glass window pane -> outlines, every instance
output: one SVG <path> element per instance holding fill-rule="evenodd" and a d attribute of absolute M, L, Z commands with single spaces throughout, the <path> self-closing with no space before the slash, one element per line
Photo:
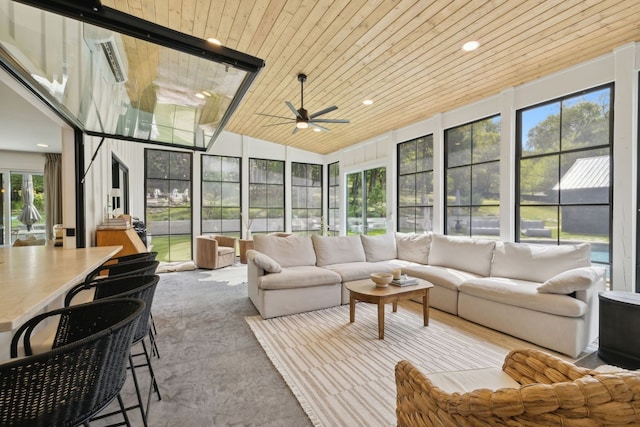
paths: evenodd
<path fill-rule="evenodd" d="M 523 206 L 520 210 L 520 241 L 524 242 L 531 241 L 554 241 L 558 235 L 559 211 L 557 206 Z"/>
<path fill-rule="evenodd" d="M 490 163 L 485 163 L 473 166 L 473 176 L 472 180 L 473 184 L 472 199 L 471 203 L 474 205 L 491 204 L 499 204 L 500 168 L 500 162 L 492 162 Z"/>
<path fill-rule="evenodd" d="M 560 193 L 560 204 L 599 203 L 609 203 L 609 148 L 605 149 L 582 151 L 561 155 L 561 166 L 562 176 L 558 185 L 554 189 L 559 189 Z"/>
<path fill-rule="evenodd" d="M 610 233 L 610 223 L 609 206 L 563 206 L 560 208 L 561 228 L 561 240 L 568 241 L 589 241 L 608 242 Z"/>
<path fill-rule="evenodd" d="M 187 180 L 191 179 L 191 153 L 182 153 L 170 152 L 169 177 L 172 179 Z"/>
<path fill-rule="evenodd" d="M 497 160 L 500 158 L 500 130 L 501 123 L 500 116 L 479 121 L 472 124 L 472 143 L 473 163 L 483 162 Z"/>
<path fill-rule="evenodd" d="M 416 145 L 416 141 L 408 141 L 398 145 L 399 155 L 399 173 L 402 175 L 416 172 L 417 164 Z"/>
<path fill-rule="evenodd" d="M 455 206 L 447 208 L 447 234 L 454 235 L 467 236 L 469 235 L 470 209 L 467 207 L 462 207 Z"/>
<path fill-rule="evenodd" d="M 416 171 L 428 171 L 433 170 L 433 135 L 428 135 L 418 139 L 416 148 L 417 152 L 417 162 Z"/>
<path fill-rule="evenodd" d="M 448 205 L 469 205 L 471 201 L 471 178 L 471 166 L 467 166 L 447 170 L 447 201 Z"/>
<path fill-rule="evenodd" d="M 284 190 L 283 186 L 277 186 L 271 185 L 267 187 L 267 207 L 272 208 L 282 208 L 284 205 Z"/>
<path fill-rule="evenodd" d="M 539 204 L 558 203 L 558 193 L 556 185 L 559 181 L 559 174 L 558 167 L 559 157 L 555 155 L 525 159 L 520 161 L 520 204 Z"/>
<path fill-rule="evenodd" d="M 212 156 L 202 155 L 202 179 L 209 181 L 220 181 L 222 177 L 221 162 L 220 157 L 216 156 Z"/>
<path fill-rule="evenodd" d="M 202 187 L 203 194 L 202 195 L 202 206 L 210 206 L 219 205 L 221 200 L 222 190 L 220 182 L 203 182 Z"/>
<path fill-rule="evenodd" d="M 564 151 L 579 148 L 594 146 L 608 145 L 610 136 L 609 127 L 609 108 L 610 102 L 609 95 L 610 91 L 608 88 L 592 92 L 567 99 L 562 102 L 562 145 L 561 149 Z"/>
<path fill-rule="evenodd" d="M 522 157 L 558 151 L 560 147 L 560 103 L 549 104 L 524 110 L 520 114 L 521 143 Z"/>
<path fill-rule="evenodd" d="M 399 183 L 399 187 L 398 202 L 399 206 L 414 206 L 416 203 L 416 178 L 415 174 L 410 174 L 412 175 L 400 176 L 398 177 Z"/>
<path fill-rule="evenodd" d="M 500 222 L 499 217 L 500 210 L 499 206 L 484 206 L 481 208 L 475 208 L 472 210 L 471 221 L 471 236 L 475 236 L 488 238 L 499 237 L 500 233 Z"/>
<path fill-rule="evenodd" d="M 232 182 L 240 182 L 241 176 L 240 167 L 241 165 L 240 158 L 234 157 L 222 157 L 221 163 L 222 179 L 223 181 Z"/>
<path fill-rule="evenodd" d="M 222 206 L 240 206 L 240 183 L 226 183 L 221 183 L 222 196 L 221 203 Z"/>
<path fill-rule="evenodd" d="M 445 130 L 445 137 L 447 153 L 447 167 L 453 167 L 470 164 L 472 160 L 471 153 L 471 125 L 464 125 L 451 129 Z"/>
<path fill-rule="evenodd" d="M 168 151 L 152 150 L 148 150 L 146 156 L 146 164 L 147 178 L 156 178 L 165 179 L 169 178 L 169 158 L 170 154 Z"/>

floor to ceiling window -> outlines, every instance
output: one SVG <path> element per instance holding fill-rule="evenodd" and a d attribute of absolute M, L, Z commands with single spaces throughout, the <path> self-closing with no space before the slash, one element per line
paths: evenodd
<path fill-rule="evenodd" d="M 214 234 L 231 235 L 239 238 L 241 231 L 241 158 L 209 155 L 202 155 L 202 190 L 201 229 L 203 234 Z"/>
<path fill-rule="evenodd" d="M 152 246 L 152 250 L 158 252 L 157 259 L 161 261 L 183 261 L 192 259 L 192 216 L 191 193 L 192 153 L 179 152 L 151 149 L 145 149 L 145 156 L 145 219 L 147 230 L 147 243 Z"/>
<path fill-rule="evenodd" d="M 433 135 L 428 135 L 401 143 L 397 145 L 398 157 L 397 198 L 398 211 L 397 216 L 397 229 L 401 232 L 414 232 L 419 233 L 432 231 L 433 211 Z"/>
<path fill-rule="evenodd" d="M 322 203 L 322 165 L 292 162 L 291 166 L 292 170 L 291 175 L 291 198 L 292 210 L 291 229 L 294 233 L 304 235 L 317 234 L 321 234 L 321 228 L 323 224 Z"/>
<path fill-rule="evenodd" d="M 249 215 L 246 225 L 252 233 L 261 233 L 284 232 L 285 228 L 284 168 L 285 162 L 281 161 L 249 158 Z"/>
<path fill-rule="evenodd" d="M 445 130 L 445 163 L 446 177 L 445 181 L 446 229 L 447 234 L 456 235 L 498 238 L 500 233 L 499 209 L 500 126 L 500 116 L 495 116 Z"/>
<path fill-rule="evenodd" d="M 0 196 L 0 210 L 1 214 L 0 223 L 1 230 L 0 241 L 1 245 L 14 243 L 16 239 L 35 238 L 39 240 L 46 239 L 45 218 L 45 207 L 44 178 L 42 173 L 38 173 L 14 171 L 2 171 L 0 175 L 1 191 Z"/>
<path fill-rule="evenodd" d="M 327 231 L 327 235 L 339 235 L 340 231 L 340 200 L 341 200 L 339 191 L 340 187 L 339 176 L 339 162 L 335 162 L 328 165 L 328 219 L 326 223 Z"/>
<path fill-rule="evenodd" d="M 610 180 L 612 173 L 610 162 L 612 146 L 612 84 L 565 97 L 517 111 L 518 160 L 516 164 L 518 181 L 518 203 L 516 211 L 519 241 L 542 243 L 565 244 L 580 242 L 590 242 L 592 247 L 592 262 L 610 265 L 611 210 L 612 212 Z"/>
<path fill-rule="evenodd" d="M 347 215 L 346 222 L 348 235 L 355 234 L 364 234 L 373 235 L 386 233 L 386 167 L 379 167 L 358 172 L 347 174 Z"/>

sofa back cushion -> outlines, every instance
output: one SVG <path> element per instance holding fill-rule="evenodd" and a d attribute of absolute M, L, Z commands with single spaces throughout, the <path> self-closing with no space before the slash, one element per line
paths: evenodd
<path fill-rule="evenodd" d="M 366 258 L 360 237 L 358 236 L 324 236 L 312 235 L 313 246 L 315 250 L 316 258 L 316 265 L 320 267 L 333 264 L 353 262 L 365 262 Z"/>
<path fill-rule="evenodd" d="M 429 254 L 429 264 L 439 266 L 458 269 L 483 276 L 489 276 L 491 269 L 491 262 L 495 245 L 495 241 L 486 239 L 480 239 L 464 237 L 453 237 L 444 235 L 434 234 L 432 238 L 431 248 Z"/>
<path fill-rule="evenodd" d="M 267 255 L 282 267 L 303 266 L 313 266 L 316 262 L 316 257 L 311 238 L 307 236 L 295 236 L 281 237 L 273 235 L 259 235 L 253 235 L 254 245 L 254 249 Z"/>
<path fill-rule="evenodd" d="M 497 245 L 491 269 L 491 276 L 498 277 L 504 277 L 542 283 L 558 274 L 571 269 L 590 266 L 590 245 L 586 243 L 574 245 L 552 245 L 530 244 L 507 242 L 502 242 Z"/>
<path fill-rule="evenodd" d="M 360 236 L 366 259 L 367 262 L 375 262 L 391 260 L 397 258 L 396 240 L 393 234 L 389 234 L 374 236 L 370 236 L 362 234 Z"/>
<path fill-rule="evenodd" d="M 395 235 L 397 250 L 397 258 L 403 260 L 424 264 L 428 264 L 432 237 L 432 232 L 418 234 L 412 233 L 406 233 L 396 232 Z"/>

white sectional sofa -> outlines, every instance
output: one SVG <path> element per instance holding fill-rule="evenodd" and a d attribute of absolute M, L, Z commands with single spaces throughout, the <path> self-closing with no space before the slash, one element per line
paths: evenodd
<path fill-rule="evenodd" d="M 435 234 L 412 234 L 397 233 L 378 236 L 292 236 L 286 237 L 254 235 L 254 250 L 247 253 L 249 297 L 264 319 L 349 303 L 349 296 L 344 284 L 350 281 L 368 278 L 370 273 L 387 271 L 400 267 L 404 273 L 430 281 L 434 286 L 430 293 L 430 305 L 436 308 L 570 356 L 575 357 L 598 336 L 598 292 L 605 289 L 604 269 L 592 267 L 590 261 L 590 246 L 586 244 L 556 246 L 513 243 L 484 239 L 453 237 Z"/>

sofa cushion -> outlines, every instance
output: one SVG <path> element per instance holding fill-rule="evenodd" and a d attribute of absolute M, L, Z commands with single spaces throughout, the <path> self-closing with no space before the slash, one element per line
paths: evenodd
<path fill-rule="evenodd" d="M 493 240 L 462 237 L 453 237 L 444 235 L 434 234 L 432 240 L 429 256 L 429 264 L 457 269 L 477 274 L 483 276 L 489 276 L 491 269 L 491 264 L 495 242 Z"/>
<path fill-rule="evenodd" d="M 363 262 L 354 262 L 350 263 L 344 263 L 328 265 L 323 267 L 340 275 L 343 282 L 366 279 L 370 277 L 370 273 L 385 272 L 391 273 L 395 267 L 389 262 L 379 262 L 375 263 Z"/>
<path fill-rule="evenodd" d="M 570 317 L 581 317 L 586 313 L 588 306 L 582 301 L 570 296 L 537 292 L 537 283 L 523 280 L 493 277 L 471 279 L 461 284 L 458 290 L 462 293 L 504 304 L 556 315 Z"/>
<path fill-rule="evenodd" d="M 538 292 L 546 293 L 569 294 L 576 291 L 589 289 L 590 287 L 604 276 L 604 269 L 591 267 L 581 267 L 560 273 L 546 281 L 537 288 Z"/>
<path fill-rule="evenodd" d="M 498 390 L 504 388 L 514 388 L 519 389 L 521 385 L 506 373 L 499 368 L 494 367 L 484 368 L 445 372 L 429 373 L 427 376 L 431 383 L 447 393 L 465 393 L 474 391 L 480 389 Z"/>
<path fill-rule="evenodd" d="M 253 262 L 257 266 L 261 268 L 268 273 L 278 273 L 282 271 L 281 266 L 277 262 L 267 255 L 262 253 L 255 250 L 248 250 L 246 253 L 247 258 Z"/>
<path fill-rule="evenodd" d="M 333 264 L 356 262 L 365 262 L 366 258 L 360 237 L 358 236 L 324 236 L 312 235 L 311 237 L 317 260 L 316 265 L 320 267 Z"/>
<path fill-rule="evenodd" d="M 393 234 L 387 234 L 374 236 L 370 236 L 362 234 L 360 236 L 363 248 L 365 252 L 366 261 L 371 262 L 385 261 L 397 258 L 396 241 Z"/>
<path fill-rule="evenodd" d="M 428 264 L 429 260 L 429 255 L 432 237 L 432 233 L 431 232 L 419 234 L 411 233 L 404 233 L 396 232 L 395 235 L 397 250 L 397 258 L 400 259 L 423 264 Z"/>
<path fill-rule="evenodd" d="M 336 284 L 340 283 L 341 279 L 339 275 L 329 270 L 313 266 L 300 266 L 294 267 L 283 268 L 280 273 L 269 274 L 258 277 L 258 289 L 268 290 L 300 288 Z"/>
<path fill-rule="evenodd" d="M 303 266 L 313 266 L 316 262 L 316 258 L 311 239 L 307 236 L 294 236 L 283 237 L 272 235 L 254 235 L 254 249 L 269 256 L 282 267 Z"/>
<path fill-rule="evenodd" d="M 454 291 L 458 291 L 459 286 L 467 280 L 479 277 L 478 275 L 471 273 L 451 268 L 427 265 L 422 265 L 418 266 L 402 266 L 402 273 L 410 276 L 411 277 L 417 277 L 428 281 L 435 285 Z"/>
<path fill-rule="evenodd" d="M 491 268 L 491 276 L 525 280 L 542 283 L 560 273 L 571 269 L 590 266 L 590 245 L 586 243 L 574 245 L 550 245 L 503 242 L 496 246 L 493 262 Z"/>

